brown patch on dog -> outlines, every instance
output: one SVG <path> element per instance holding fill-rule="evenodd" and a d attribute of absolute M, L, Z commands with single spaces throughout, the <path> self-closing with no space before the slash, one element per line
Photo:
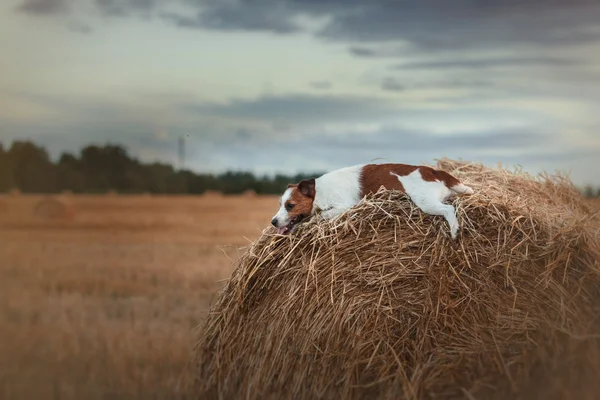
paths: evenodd
<path fill-rule="evenodd" d="M 361 198 L 370 193 L 376 193 L 382 185 L 388 190 L 396 190 L 404 192 L 404 188 L 401 182 L 392 173 L 402 176 L 406 176 L 418 168 L 417 166 L 402 164 L 395 164 L 390 163 L 386 164 L 370 164 L 363 167 L 360 177 L 361 192 L 360 196 Z"/>
<path fill-rule="evenodd" d="M 449 189 L 461 183 L 460 181 L 448 173 L 444 171 L 434 169 L 430 167 L 424 166 L 420 166 L 419 170 L 423 179 L 424 180 L 430 182 L 440 181 L 444 183 Z"/>
<path fill-rule="evenodd" d="M 315 194 L 315 186 L 314 179 L 302 181 L 298 184 L 289 184 L 287 188 L 293 188 L 291 192 L 290 197 L 285 203 L 284 206 L 288 213 L 290 220 L 296 219 L 302 219 L 310 215 L 312 211 Z M 288 208 L 291 204 L 293 208 L 289 209 Z"/>
<path fill-rule="evenodd" d="M 418 169 L 423 179 L 430 182 L 439 181 L 443 182 L 449 189 L 461 182 L 446 172 L 438 170 L 425 166 L 416 166 L 412 165 L 387 163 L 388 164 L 370 164 L 363 167 L 360 178 L 361 190 L 360 196 L 363 197 L 370 193 L 376 193 L 382 185 L 386 190 L 397 190 L 403 192 L 405 191 L 402 184 L 395 175 L 406 176 Z"/>

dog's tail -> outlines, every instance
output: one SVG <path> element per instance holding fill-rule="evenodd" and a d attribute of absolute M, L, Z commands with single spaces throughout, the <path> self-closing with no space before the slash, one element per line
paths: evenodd
<path fill-rule="evenodd" d="M 459 183 L 449 188 L 449 189 L 458 194 L 474 194 L 474 190 L 472 188 L 461 183 Z"/>
<path fill-rule="evenodd" d="M 444 171 L 440 170 L 436 170 L 432 168 L 431 170 L 436 178 L 444 183 L 446 187 L 452 191 L 457 194 L 474 194 L 474 190 L 470 187 L 463 184 L 457 178 L 450 174 Z"/>

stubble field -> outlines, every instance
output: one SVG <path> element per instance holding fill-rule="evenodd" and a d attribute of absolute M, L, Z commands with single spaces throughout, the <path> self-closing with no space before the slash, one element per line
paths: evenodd
<path fill-rule="evenodd" d="M 233 261 L 239 254 L 239 249 L 258 237 L 277 208 L 277 197 L 217 197 L 71 196 L 67 198 L 72 218 L 49 219 L 34 215 L 33 210 L 40 196 L 0 196 L 0 360 L 0 399 L 129 399 L 186 398 L 190 395 L 188 363 L 195 329 L 205 315 L 213 294 L 230 275 Z"/>
<path fill-rule="evenodd" d="M 0 399 L 159 399 L 190 398 L 193 392 L 188 385 L 190 375 L 187 367 L 195 329 L 206 313 L 212 295 L 230 275 L 233 262 L 243 247 L 256 238 L 267 225 L 277 206 L 277 197 L 223 197 L 67 196 L 67 211 L 72 211 L 72 218 L 45 219 L 32 213 L 40 196 L 0 196 L 0 355 Z M 600 210 L 600 199 L 589 202 Z"/>

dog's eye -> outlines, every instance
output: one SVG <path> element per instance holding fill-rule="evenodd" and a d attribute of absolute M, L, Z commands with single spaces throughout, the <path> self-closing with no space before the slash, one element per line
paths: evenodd
<path fill-rule="evenodd" d="M 287 205 L 286 203 L 286 208 L 288 211 L 293 209 L 295 205 L 295 204 L 288 203 Z"/>

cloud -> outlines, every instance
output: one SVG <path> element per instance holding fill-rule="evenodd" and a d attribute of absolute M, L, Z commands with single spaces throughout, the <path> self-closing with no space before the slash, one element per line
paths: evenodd
<path fill-rule="evenodd" d="M 110 16 L 120 16 L 118 17 L 128 16 L 135 14 L 150 15 L 157 7 L 159 3 L 155 0 L 94 0 L 95 6 L 103 15 Z"/>
<path fill-rule="evenodd" d="M 496 85 L 493 82 L 476 79 L 444 79 L 427 81 L 407 82 L 400 83 L 398 79 L 391 77 L 386 77 L 381 84 L 381 89 L 385 91 L 390 91 L 401 92 L 437 89 L 455 90 L 460 89 L 477 89 L 492 88 Z M 478 99 L 504 98 L 507 96 L 501 92 L 493 92 L 483 93 L 479 90 L 476 94 Z M 456 98 L 457 96 L 452 94 L 444 96 L 439 96 L 439 99 L 443 99 Z M 472 96 L 466 97 L 472 100 L 476 99 Z"/>
<path fill-rule="evenodd" d="M 328 81 L 314 81 L 316 82 L 311 82 L 310 86 L 315 89 L 324 90 L 332 88 L 332 83 Z"/>
<path fill-rule="evenodd" d="M 66 0 L 24 0 L 17 8 L 18 11 L 28 14 L 37 15 L 51 15 L 60 14 L 66 12 L 68 9 Z"/>
<path fill-rule="evenodd" d="M 301 21 L 324 21 L 324 27 L 316 29 L 316 35 L 323 40 L 351 43 L 350 53 L 360 57 L 374 57 L 392 53 L 370 49 L 357 43 L 402 43 L 401 51 L 440 51 L 504 49 L 508 46 L 553 48 L 563 45 L 579 44 L 600 39 L 600 3 L 587 0 L 562 1 L 556 0 L 509 1 L 484 0 L 480 1 L 460 0 L 449 2 L 445 0 L 432 0 L 425 2 L 391 2 L 387 0 L 289 0 L 284 2 L 277 0 L 219 0 L 179 0 L 167 3 L 151 0 L 93 0 L 96 6 L 104 15 L 121 16 L 138 14 L 157 15 L 181 28 L 229 31 L 262 31 L 285 35 L 307 31 Z M 38 14 L 49 14 L 64 10 L 65 0 L 25 0 L 21 6 L 23 10 Z"/>
<path fill-rule="evenodd" d="M 381 85 L 381 88 L 386 91 L 403 91 L 406 89 L 404 85 L 400 84 L 396 79 L 389 77 L 384 79 Z"/>
<path fill-rule="evenodd" d="M 394 113 L 397 108 L 384 100 L 370 97 L 330 96 L 316 96 L 293 94 L 292 95 L 270 96 L 264 96 L 253 99 L 235 99 L 223 104 L 210 103 L 204 104 L 183 104 L 183 108 L 194 113 L 240 119 L 253 119 L 279 121 L 303 121 L 308 124 L 317 121 L 328 121 L 365 119 L 383 117 Z"/>
<path fill-rule="evenodd" d="M 524 3 L 514 0 L 500 2 L 493 0 L 478 1 L 462 0 L 451 2 L 440 0 L 408 3 L 383 0 L 372 0 L 368 2 L 357 0 L 291 0 L 284 2 L 276 0 L 239 0 L 232 2 L 206 1 L 187 1 L 187 5 L 195 6 L 195 16 L 181 16 L 179 26 L 191 28 L 196 27 L 221 30 L 258 30 L 287 34 L 303 30 L 297 22 L 299 17 L 316 19 L 323 18 L 330 20 L 318 34 L 321 39 L 350 42 L 402 42 L 420 50 L 486 49 L 511 45 L 532 45 L 548 47 L 567 44 L 574 44 L 598 39 L 600 34 L 596 29 L 600 20 L 600 3 L 584 0 L 577 0 L 567 3 L 557 0 L 535 0 Z M 374 56 L 373 50 L 355 45 L 350 50 L 353 54 L 365 57 Z"/>
<path fill-rule="evenodd" d="M 81 22 L 71 22 L 67 24 L 67 27 L 70 31 L 82 34 L 90 34 L 93 30 L 91 26 L 85 23 Z"/>
<path fill-rule="evenodd" d="M 496 58 L 465 59 L 467 58 L 453 59 L 444 59 L 428 61 L 416 61 L 397 65 L 392 68 L 397 69 L 485 69 L 516 66 L 518 67 L 527 66 L 550 66 L 555 67 L 570 66 L 580 64 L 577 60 L 553 57 L 508 57 L 500 58 Z"/>
<path fill-rule="evenodd" d="M 464 132 L 458 131 L 451 134 L 437 134 L 427 130 L 415 130 L 394 126 L 382 128 L 374 132 L 357 133 L 342 135 L 318 135 L 314 139 L 319 145 L 330 148 L 339 148 L 371 150 L 380 150 L 392 148 L 402 152 L 445 152 L 455 150 L 467 151 L 472 150 L 494 152 L 498 153 L 504 150 L 525 149 L 531 150 L 551 147 L 559 142 L 561 138 L 551 134 L 538 132 L 529 127 L 506 129 L 482 129 L 472 132 Z"/>
<path fill-rule="evenodd" d="M 265 31 L 283 34 L 298 32 L 301 28 L 286 15 L 285 3 L 273 3 L 266 7 L 262 4 L 253 4 L 246 2 L 229 3 L 225 2 L 214 2 L 206 5 L 192 16 L 179 13 L 165 12 L 161 14 L 164 19 L 173 23 L 178 27 L 198 29 L 207 29 L 229 31 Z"/>
<path fill-rule="evenodd" d="M 381 56 L 381 55 L 377 50 L 365 47 L 352 46 L 349 48 L 349 52 L 357 57 L 372 58 Z"/>
<path fill-rule="evenodd" d="M 405 41 L 422 50 L 443 50 L 497 47 L 513 44 L 524 45 L 552 46 L 582 42 L 597 39 L 600 35 L 589 28 L 597 27 L 600 15 L 600 5 L 586 0 L 580 0 L 568 3 L 537 0 L 524 3 L 516 1 L 499 2 L 490 0 L 476 2 L 465 0 L 450 2 L 441 0 L 413 3 L 409 6 L 403 2 L 391 2 L 383 0 L 373 0 L 361 7 L 340 8 L 331 21 L 320 34 L 324 39 L 360 42 L 378 42 Z"/>

